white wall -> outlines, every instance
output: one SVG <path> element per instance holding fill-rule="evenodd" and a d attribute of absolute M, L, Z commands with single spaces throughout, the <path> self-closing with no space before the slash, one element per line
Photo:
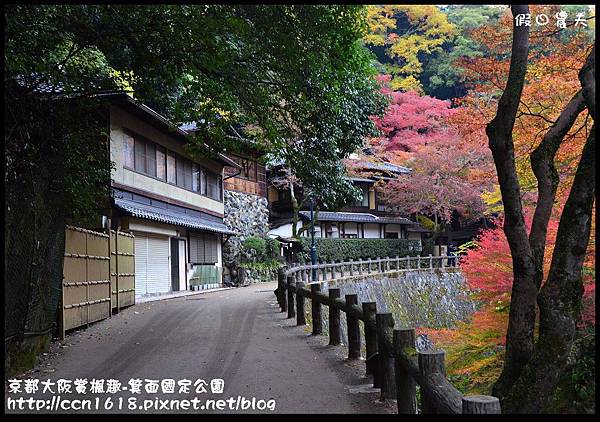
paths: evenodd
<path fill-rule="evenodd" d="M 188 238 L 188 229 L 167 224 L 131 217 L 125 217 L 122 221 L 124 230 L 131 230 L 139 232 L 159 234 L 171 237 L 175 237 L 175 236 Z M 197 266 L 190 266 L 188 256 L 189 251 L 187 239 L 186 241 L 186 251 L 187 285 L 189 290 L 189 282 Z M 217 247 L 218 262 L 214 265 L 222 269 L 222 246 L 221 242 L 218 242 Z M 171 259 L 171 255 L 169 250 L 169 263 Z M 171 245 L 169 240 L 169 249 Z"/>
<path fill-rule="evenodd" d="M 123 223 L 128 225 L 127 229 L 129 230 L 163 235 L 170 236 L 176 236 L 177 234 L 175 226 L 152 221 L 129 217 L 126 222 L 123 219 Z"/>
<path fill-rule="evenodd" d="M 375 223 L 365 223 L 364 226 L 364 238 L 380 238 L 380 229 L 379 224 Z"/>
<path fill-rule="evenodd" d="M 340 238 L 339 225 L 334 222 L 326 222 L 325 225 L 326 237 L 329 238 Z"/>
<path fill-rule="evenodd" d="M 292 235 L 292 225 L 290 222 L 289 224 L 285 224 L 280 226 L 276 228 L 270 229 L 267 234 L 271 237 L 275 237 L 279 236 L 284 237 L 291 237 Z M 300 221 L 298 224 L 298 228 L 300 228 L 302 223 Z"/>
<path fill-rule="evenodd" d="M 268 236 L 273 237 L 273 238 L 278 236 L 285 237 L 292 237 L 292 224 L 288 223 L 280 226 L 276 228 L 270 229 L 268 232 Z M 321 236 L 320 228 L 317 224 L 315 227 L 315 238 L 320 238 Z M 302 233 L 302 237 L 310 237 L 311 235 L 310 231 L 305 231 Z M 303 222 L 299 221 L 297 226 L 299 231 L 303 226 Z"/>

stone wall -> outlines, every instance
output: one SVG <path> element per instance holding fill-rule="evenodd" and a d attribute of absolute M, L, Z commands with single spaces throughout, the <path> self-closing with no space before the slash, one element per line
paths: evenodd
<path fill-rule="evenodd" d="M 404 271 L 388 274 L 378 274 L 349 277 L 343 280 L 328 281 L 323 283 L 321 290 L 326 293 L 328 288 L 340 288 L 342 299 L 347 294 L 357 294 L 359 303 L 366 302 L 377 302 L 377 312 L 392 312 L 396 327 L 406 327 L 453 328 L 457 322 L 468 320 L 478 305 L 471 299 L 463 274 L 457 269 L 447 269 L 443 271 L 438 269 L 429 271 Z M 428 338 L 418 338 L 419 349 L 427 349 Z M 345 315 L 342 311 L 342 335 L 345 339 Z M 323 317 L 326 322 L 327 313 L 325 308 Z"/>
<path fill-rule="evenodd" d="M 276 268 L 254 269 L 256 268 L 239 268 L 238 273 L 238 279 L 241 285 L 245 286 L 250 284 L 254 284 L 258 283 L 265 282 L 277 281 L 278 270 Z"/>
<path fill-rule="evenodd" d="M 239 264 L 241 244 L 248 237 L 253 236 L 266 237 L 269 229 L 268 222 L 268 209 L 267 198 L 256 195 L 224 190 L 224 203 L 225 207 L 224 222 L 228 228 L 238 233 L 237 235 L 231 236 L 225 244 L 223 250 L 223 264 L 229 269 L 224 274 L 224 282 L 228 282 L 225 278 L 230 277 L 232 282 L 237 283 L 237 268 Z"/>

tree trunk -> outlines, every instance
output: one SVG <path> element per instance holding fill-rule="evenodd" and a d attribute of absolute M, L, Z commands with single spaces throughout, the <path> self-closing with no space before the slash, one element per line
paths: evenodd
<path fill-rule="evenodd" d="M 294 193 L 294 187 L 292 182 L 291 181 L 289 185 L 290 187 L 290 194 L 292 205 L 293 214 L 292 219 L 292 237 L 294 238 L 298 237 L 298 232 L 299 210 L 299 205 Z"/>
<path fill-rule="evenodd" d="M 535 325 L 537 288 L 534 281 L 535 267 L 523 215 L 519 183 L 515 165 L 512 133 L 524 83 L 529 49 L 529 26 L 517 26 L 513 21 L 513 30 L 512 53 L 507 85 L 499 101 L 497 114 L 485 129 L 497 171 L 505 212 L 504 229 L 512 255 L 514 280 L 513 284 L 507 336 L 505 362 L 502 374 L 494 386 L 493 394 L 502 399 L 519 376 L 522 369 L 528 361 L 533 351 L 533 337 Z M 511 9 L 514 16 L 530 13 L 527 5 L 512 5 Z"/>
<path fill-rule="evenodd" d="M 586 60 L 586 61 L 579 73 L 579 77 L 583 90 L 583 95 L 590 113 L 594 119 L 596 118 L 595 103 L 595 45 L 594 45 Z"/>
<path fill-rule="evenodd" d="M 531 156 L 531 166 L 538 182 L 538 197 L 532 224 L 529 240 L 535 264 L 535 285 L 539 289 L 543 280 L 543 264 L 545 252 L 547 229 L 552 210 L 559 181 L 559 176 L 554 164 L 554 158 L 565 136 L 572 127 L 580 113 L 585 109 L 584 97 L 581 89 L 565 107 L 556 121 L 545 135 L 540 144 L 533 152 Z"/>
<path fill-rule="evenodd" d="M 507 412 L 543 412 L 549 402 L 563 372 L 573 343 L 579 318 L 583 289 L 582 276 L 581 272 L 590 235 L 592 210 L 595 190 L 595 125 L 587 140 L 571 191 L 561 216 L 551 267 L 548 278 L 541 290 L 538 300 L 540 311 L 540 327 L 539 339 L 529 363 L 522 372 L 521 376 L 504 401 L 503 410 Z"/>
<path fill-rule="evenodd" d="M 540 321 L 539 336 L 532 358 L 504 401 L 503 409 L 508 412 L 543 412 L 547 406 L 566 366 L 568 356 L 571 351 L 581 311 L 581 303 L 584 289 L 581 274 L 591 230 L 591 222 L 595 191 L 595 123 L 586 142 L 569 195 L 561 216 L 555 246 L 548 278 L 537 299 L 540 310 Z M 565 108 L 556 123 L 544 138 L 538 150 L 548 154 L 556 152 L 560 144 L 548 146 L 544 143 L 551 143 L 551 135 L 557 131 L 561 124 L 566 122 L 572 125 L 576 117 L 572 117 L 583 106 L 578 102 L 585 102 L 592 116 L 595 109 L 594 85 L 595 79 L 595 61 L 593 48 L 579 74 L 582 89 Z M 536 164 L 538 171 L 535 175 L 546 190 L 553 167 L 550 157 L 545 157 L 547 161 L 542 160 Z M 569 130 L 563 127 L 560 141 Z M 540 215 L 551 212 L 551 204 L 550 209 L 540 211 Z M 549 200 L 548 196 L 551 192 L 547 191 L 543 194 Z M 540 206 L 538 201 L 537 214 Z"/>

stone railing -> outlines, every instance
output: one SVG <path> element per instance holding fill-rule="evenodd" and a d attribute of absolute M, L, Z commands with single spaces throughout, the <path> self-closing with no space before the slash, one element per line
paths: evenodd
<path fill-rule="evenodd" d="M 423 256 L 389 257 L 355 261 L 337 262 L 301 265 L 289 268 L 284 272 L 286 277 L 291 276 L 297 281 L 303 281 L 301 282 L 336 280 L 348 277 L 373 274 L 381 274 L 402 271 L 427 270 L 453 268 L 458 266 L 459 257 L 455 255 L 434 256 L 433 255 Z"/>

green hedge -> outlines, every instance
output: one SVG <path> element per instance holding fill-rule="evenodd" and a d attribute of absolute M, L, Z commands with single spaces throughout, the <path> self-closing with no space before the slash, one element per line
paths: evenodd
<path fill-rule="evenodd" d="M 366 259 L 374 259 L 380 257 L 409 256 L 415 256 L 420 254 L 420 244 L 418 240 L 400 239 L 350 239 L 328 238 L 316 238 L 315 242 L 317 250 L 317 258 L 318 262 L 344 261 Z M 310 261 L 310 239 L 302 238 L 301 240 L 303 245 L 302 252 L 298 257 L 301 262 L 306 262 Z"/>

